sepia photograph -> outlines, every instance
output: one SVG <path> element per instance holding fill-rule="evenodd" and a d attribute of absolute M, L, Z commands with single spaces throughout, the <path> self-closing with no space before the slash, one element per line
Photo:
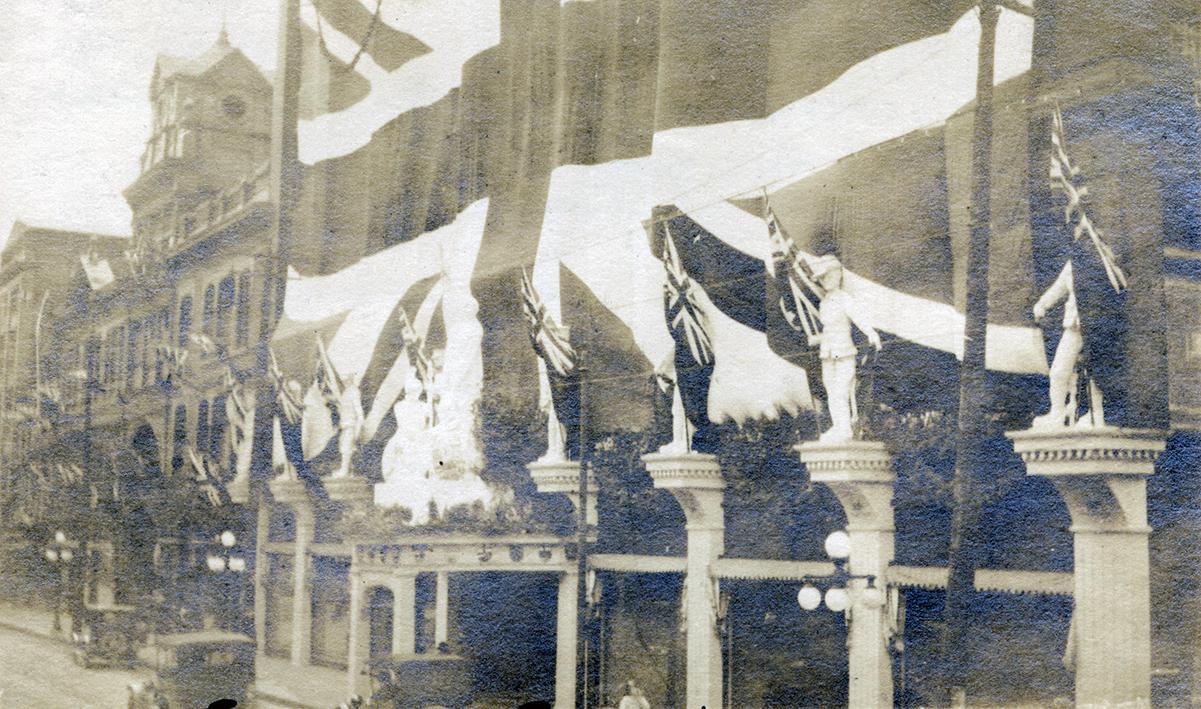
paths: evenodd
<path fill-rule="evenodd" d="M 1182 0 L 5 0 L 0 27 L 0 709 L 360 709 L 1201 708 L 1201 2 Z"/>

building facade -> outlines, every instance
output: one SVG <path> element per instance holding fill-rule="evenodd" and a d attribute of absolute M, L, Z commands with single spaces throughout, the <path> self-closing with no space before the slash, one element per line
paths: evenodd
<path fill-rule="evenodd" d="M 268 326 L 272 295 L 267 289 L 273 217 L 267 182 L 271 89 L 269 79 L 226 39 L 224 31 L 211 49 L 197 58 L 158 57 L 150 88 L 154 122 L 140 161 L 140 177 L 124 191 L 133 215 L 131 238 L 114 238 L 19 229 L 5 250 L 6 316 L 6 355 L 18 365 L 5 368 L 5 397 L 30 396 L 36 369 L 48 394 L 37 427 L 4 426 L 6 476 L 22 481 L 40 507 L 30 520 L 42 534 L 65 529 L 72 542 L 90 550 L 78 571 L 93 601 L 159 608 L 167 617 L 192 604 L 205 579 L 197 574 L 213 535 L 238 524 L 239 514 L 205 492 L 234 472 L 225 451 L 230 434 L 225 393 L 255 365 L 254 349 Z M 35 320 L 42 292 L 51 293 L 43 313 L 40 352 L 34 352 Z M 199 612 L 186 623 L 201 623 Z"/>

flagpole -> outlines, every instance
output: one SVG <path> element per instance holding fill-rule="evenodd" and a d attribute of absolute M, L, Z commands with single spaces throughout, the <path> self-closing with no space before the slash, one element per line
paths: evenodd
<path fill-rule="evenodd" d="M 587 709 L 589 704 L 588 675 L 588 602 L 586 546 L 588 529 L 588 500 L 590 456 L 586 445 L 587 431 L 587 347 L 582 343 L 577 349 L 577 373 L 579 384 L 578 436 L 579 482 L 577 532 L 577 581 L 578 585 L 577 622 L 579 626 L 577 641 L 579 674 L 577 706 Z"/>
<path fill-rule="evenodd" d="M 262 483 L 270 477 L 273 451 L 273 424 L 277 410 L 275 389 L 267 375 L 271 336 L 282 315 L 294 215 L 300 184 L 300 166 L 298 160 L 297 128 L 302 47 L 300 33 L 300 0 L 278 0 L 277 58 L 272 99 L 270 175 L 269 191 L 275 210 L 274 238 L 265 262 L 263 288 L 272 295 L 272 307 L 261 312 L 260 336 L 256 346 L 254 374 L 259 378 L 255 393 L 254 443 L 252 447 L 250 498 L 247 503 L 258 511 L 255 518 L 255 561 L 253 566 L 256 641 L 262 642 L 265 636 L 264 597 L 265 571 L 265 551 L 262 547 L 267 538 L 266 521 Z M 261 653 L 265 649 L 260 645 L 257 651 Z"/>
<path fill-rule="evenodd" d="M 976 568 L 979 564 L 980 548 L 977 538 L 980 515 L 980 502 L 975 492 L 974 480 L 985 460 L 984 441 L 987 434 L 986 330 L 988 317 L 990 220 L 991 216 L 991 166 L 995 45 L 999 8 L 994 0 L 984 0 L 978 4 L 980 28 L 977 80 L 972 142 L 970 228 L 967 262 L 964 345 L 959 377 L 959 396 L 955 467 L 952 480 L 952 516 L 948 557 L 949 573 L 943 614 L 942 651 L 947 698 L 953 706 L 962 701 L 970 661 L 967 634 Z"/>

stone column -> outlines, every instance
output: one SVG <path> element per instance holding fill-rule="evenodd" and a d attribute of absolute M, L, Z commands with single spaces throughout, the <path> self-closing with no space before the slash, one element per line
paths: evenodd
<path fill-rule="evenodd" d="M 444 643 L 448 642 L 449 632 L 449 574 L 445 571 L 439 571 L 436 575 L 435 604 L 434 641 L 435 651 Z"/>
<path fill-rule="evenodd" d="M 1074 541 L 1074 610 L 1076 654 L 1076 706 L 1081 707 L 1111 706 L 1150 707 L 1150 653 L 1149 528 L 1146 515 L 1146 477 L 1154 472 L 1154 462 L 1165 446 L 1166 433 L 1158 431 L 1102 427 L 1007 433 L 1030 474 L 1049 477 L 1063 499 L 1071 516 Z"/>
<path fill-rule="evenodd" d="M 309 663 L 311 654 L 311 590 L 309 584 L 309 548 L 315 532 L 315 522 L 314 511 L 305 486 L 301 481 L 287 476 L 279 476 L 269 481 L 268 486 L 276 502 L 290 506 L 294 513 L 294 544 L 291 660 L 293 665 L 301 666 Z"/>
<path fill-rule="evenodd" d="M 857 576 L 874 576 L 876 586 L 882 593 L 885 588 L 884 575 L 894 556 L 893 484 L 895 479 L 890 457 L 883 443 L 871 441 L 852 441 L 834 444 L 807 442 L 796 447 L 812 481 L 823 483 L 832 490 L 846 513 L 848 534 L 851 544 L 849 572 Z M 851 581 L 850 595 L 852 602 L 848 615 L 849 673 L 848 705 L 853 709 L 893 706 L 892 664 L 888 646 L 892 630 L 884 593 L 865 595 L 866 580 Z"/>
<path fill-rule="evenodd" d="M 575 706 L 577 687 L 577 659 L 578 625 L 577 600 L 579 576 L 574 571 L 560 574 L 557 604 L 555 709 L 570 709 Z"/>
<path fill-rule="evenodd" d="M 363 650 L 364 641 L 369 634 L 369 629 L 364 627 L 364 585 L 359 574 L 352 569 L 349 575 L 349 600 L 350 604 L 347 661 L 347 695 L 352 696 L 359 693 L 360 678 L 366 654 Z"/>
<path fill-rule="evenodd" d="M 669 490 L 685 512 L 688 547 L 684 588 L 687 627 L 686 692 L 688 709 L 718 709 L 722 707 L 723 693 L 722 649 L 717 623 L 718 585 L 712 573 L 714 562 L 724 553 L 724 518 L 723 513 L 724 481 L 715 456 L 692 453 L 660 453 L 642 456 L 656 488 Z"/>
<path fill-rule="evenodd" d="M 307 502 L 294 505 L 295 533 L 293 571 L 293 591 L 291 661 L 294 666 L 308 665 L 311 654 L 311 595 L 309 567 L 309 546 L 313 538 L 315 521 L 312 508 Z"/>
<path fill-rule="evenodd" d="M 416 650 L 416 630 L 415 615 L 416 593 L 416 573 L 405 573 L 391 583 L 391 589 L 393 596 L 393 614 L 391 650 L 393 655 L 407 655 L 414 654 Z"/>
<path fill-rule="evenodd" d="M 266 580 L 269 569 L 269 559 L 266 548 L 269 538 L 270 514 L 270 503 L 263 497 L 259 497 L 257 513 L 254 572 L 255 635 L 257 652 L 262 655 L 266 650 L 266 629 L 267 599 Z"/>

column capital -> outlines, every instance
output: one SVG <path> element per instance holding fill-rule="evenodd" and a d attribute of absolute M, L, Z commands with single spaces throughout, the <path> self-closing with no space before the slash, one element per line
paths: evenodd
<path fill-rule="evenodd" d="M 653 453 L 641 456 L 656 488 L 669 490 L 685 512 L 688 530 L 701 530 L 716 531 L 724 529 L 724 517 L 722 509 L 725 484 L 720 467 L 715 456 L 707 454 L 689 453 Z"/>
<path fill-rule="evenodd" d="M 249 477 L 245 475 L 240 474 L 227 485 L 227 491 L 233 504 L 244 505 L 248 503 L 250 499 L 250 484 Z"/>
<path fill-rule="evenodd" d="M 1051 480 L 1065 502 L 1073 523 L 1072 532 L 1117 533 L 1121 532 L 1145 534 L 1150 531 L 1146 521 L 1145 478 L 1153 473 L 1155 461 L 1165 448 L 1167 433 L 1157 430 L 1108 427 L 1091 427 L 1010 432 L 1006 434 L 1013 442 L 1014 448 L 1026 466 L 1028 475 L 1043 476 Z"/>
<path fill-rule="evenodd" d="M 303 482 L 299 480 L 281 476 L 273 478 L 268 481 L 268 487 L 274 500 L 278 503 L 298 508 L 310 506 L 310 500 L 307 488 Z"/>
<path fill-rule="evenodd" d="M 867 531 L 893 532 L 894 528 L 893 502 L 893 487 L 895 480 L 891 457 L 884 443 L 879 441 L 856 440 L 831 444 L 816 441 L 799 444 L 795 448 L 807 470 L 811 481 L 825 484 L 839 500 L 847 516 L 847 528 L 848 532 Z"/>
<path fill-rule="evenodd" d="M 1013 442 L 1015 451 L 1026 465 L 1028 474 L 1048 476 L 1093 475 L 1134 475 L 1145 476 L 1153 473 L 1155 461 L 1165 448 L 1167 432 L 1149 429 L 1130 429 L 1106 426 L 1083 428 L 1064 428 L 1049 430 L 1028 430 L 1005 433 Z"/>
<path fill-rule="evenodd" d="M 565 494 L 578 512 L 579 508 L 580 476 L 580 463 L 576 461 L 540 459 L 527 464 L 527 469 L 539 493 L 548 494 Z M 596 527 L 598 523 L 597 507 L 598 499 L 598 489 L 594 476 L 590 476 L 588 483 L 587 510 L 587 524 L 591 527 Z"/>
<path fill-rule="evenodd" d="M 374 496 L 372 485 L 363 478 L 356 476 L 348 477 L 327 477 L 322 481 L 331 500 L 348 503 L 352 505 L 362 505 L 372 503 Z"/>
<path fill-rule="evenodd" d="M 826 443 L 818 441 L 804 442 L 794 447 L 808 471 L 812 480 L 816 482 L 825 482 L 845 480 L 892 483 L 895 477 L 892 467 L 892 460 L 884 443 L 879 441 L 863 440 L 854 440 L 837 443 Z"/>

